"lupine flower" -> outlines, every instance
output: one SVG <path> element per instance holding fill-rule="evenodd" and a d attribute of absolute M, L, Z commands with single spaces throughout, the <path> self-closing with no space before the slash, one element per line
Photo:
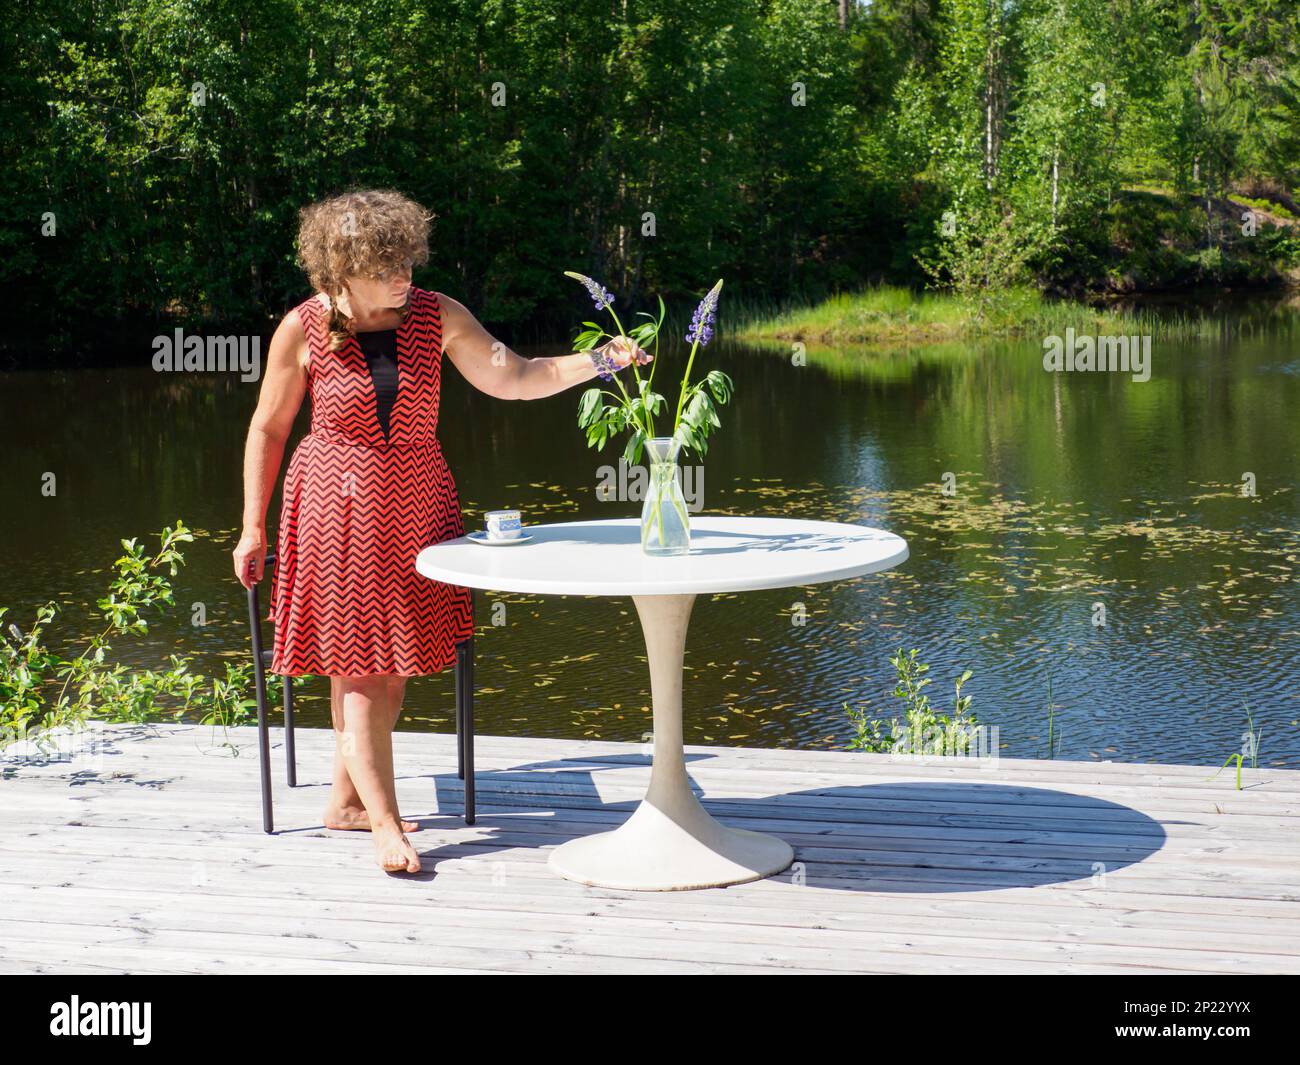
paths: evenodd
<path fill-rule="evenodd" d="M 565 271 L 566 275 L 580 281 L 588 291 L 592 298 L 597 310 L 601 310 L 612 306 L 615 298 L 611 293 L 604 289 L 602 285 L 590 277 L 573 272 Z"/>
<path fill-rule="evenodd" d="M 713 328 L 721 285 L 721 279 L 709 292 L 696 308 L 689 328 L 685 338 L 686 342 L 694 344 L 698 342 L 700 346 L 706 346 L 713 336 Z"/>
<path fill-rule="evenodd" d="M 613 381 L 617 366 L 613 359 L 599 350 L 594 350 L 589 353 L 597 370 L 598 376 L 606 382 Z"/>

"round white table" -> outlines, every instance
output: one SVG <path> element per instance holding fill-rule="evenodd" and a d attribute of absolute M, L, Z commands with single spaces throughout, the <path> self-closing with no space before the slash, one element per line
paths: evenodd
<path fill-rule="evenodd" d="M 632 597 L 643 627 L 650 673 L 653 710 L 653 762 L 647 794 L 631 817 L 618 829 L 571 840 L 552 851 L 548 865 L 561 876 L 591 885 L 622 889 L 678 890 L 723 886 L 759 879 L 788 868 L 794 859 L 790 845 L 778 837 L 725 827 L 708 814 L 692 793 L 685 767 L 682 719 L 683 650 L 690 612 L 697 594 L 795 587 L 848 578 L 891 568 L 908 558 L 907 542 L 892 533 L 859 525 L 783 518 L 693 515 L 689 554 L 670 557 L 649 557 L 641 551 L 639 519 L 633 518 L 526 526 L 531 542 L 505 546 L 482 546 L 463 536 L 428 547 L 417 557 L 416 568 L 425 577 L 459 586 L 508 592 Z"/>

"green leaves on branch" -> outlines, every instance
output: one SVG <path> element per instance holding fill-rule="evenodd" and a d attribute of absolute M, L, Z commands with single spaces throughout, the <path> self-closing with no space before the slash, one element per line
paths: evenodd
<path fill-rule="evenodd" d="M 582 323 L 586 328 L 575 337 L 574 344 L 575 351 L 588 352 L 594 349 L 607 334 L 597 323 L 586 322 Z"/>
<path fill-rule="evenodd" d="M 667 402 L 662 395 L 649 390 L 649 382 L 641 382 L 641 394 L 626 401 L 621 397 L 597 387 L 586 390 L 580 400 L 578 426 L 586 430 L 588 446 L 602 450 L 608 441 L 630 427 L 632 434 L 624 451 L 623 459 L 630 465 L 638 461 L 646 436 L 643 425 L 652 424 L 653 416 L 661 412 Z M 607 395 L 613 399 L 613 403 L 606 403 Z"/>
<path fill-rule="evenodd" d="M 902 721 L 896 718 L 889 721 L 868 717 L 865 708 L 851 709 L 845 703 L 845 710 L 856 732 L 847 745 L 849 749 L 881 753 L 944 755 L 965 755 L 970 753 L 979 727 L 977 719 L 970 711 L 972 696 L 962 696 L 962 688 L 974 675 L 967 669 L 956 679 L 952 714 L 941 713 L 932 706 L 926 688 L 933 682 L 927 675 L 930 665 L 918 660 L 919 649 L 906 653 L 900 648 L 888 660 L 895 670 L 896 680 L 892 694 L 904 703 L 905 715 Z"/>
<path fill-rule="evenodd" d="M 176 576 L 184 560 L 176 544 L 193 542 L 194 536 L 179 520 L 175 529 L 166 527 L 160 537 L 160 548 L 154 556 L 147 558 L 143 547 L 134 539 L 119 541 L 126 552 L 116 562 L 117 577 L 110 586 L 108 595 L 96 603 L 110 627 L 91 644 L 96 645 L 112 633 L 142 635 L 149 629 L 142 612 L 161 604 L 174 605 L 170 582 L 156 570 L 166 567 L 168 576 Z"/>
<path fill-rule="evenodd" d="M 656 321 L 646 312 L 639 312 L 639 316 L 644 316 L 652 320 L 634 327 L 628 332 L 627 336 L 643 348 L 656 341 L 664 313 L 664 305 L 660 297 L 660 318 Z"/>
<path fill-rule="evenodd" d="M 713 429 L 722 427 L 714 404 L 726 404 L 735 388 L 728 375 L 719 370 L 711 370 L 702 381 L 688 387 L 685 395 L 681 417 L 675 431 L 684 446 L 693 450 L 702 458 L 707 450 L 707 438 Z"/>
<path fill-rule="evenodd" d="M 51 601 L 38 608 L 32 628 L 25 635 L 16 625 L 5 621 L 9 610 L 0 607 L 0 728 L 9 728 L 21 734 L 41 712 L 39 689 L 46 677 L 52 673 L 58 661 L 42 644 L 43 631 L 59 610 L 57 603 Z"/>
<path fill-rule="evenodd" d="M 112 637 L 146 635 L 150 616 L 175 603 L 170 577 L 175 577 L 185 561 L 178 545 L 194 541 L 194 534 L 180 521 L 159 534 L 159 548 L 151 554 L 135 539 L 120 541 L 125 553 L 114 562 L 115 577 L 97 606 L 105 625 L 74 658 L 64 658 L 50 651 L 44 644 L 45 631 L 60 609 L 53 600 L 38 609 L 28 633 L 5 621 L 8 611 L 0 609 L 0 747 L 52 728 L 75 727 L 90 718 L 139 723 L 166 715 L 178 718 L 188 713 L 211 725 L 234 725 L 245 719 L 255 702 L 250 696 L 250 665 L 225 663 L 225 676 L 207 676 L 192 670 L 189 656 L 171 655 L 164 670 L 136 669 L 108 661 Z"/>

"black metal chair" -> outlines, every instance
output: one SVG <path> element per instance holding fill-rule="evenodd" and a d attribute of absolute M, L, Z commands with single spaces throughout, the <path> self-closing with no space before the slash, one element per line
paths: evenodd
<path fill-rule="evenodd" d="M 474 660 L 473 633 L 469 637 L 456 645 L 455 674 L 455 692 L 458 775 L 464 782 L 464 815 L 466 824 L 475 824 L 475 790 L 473 760 L 474 716 Z M 273 833 L 273 820 L 266 676 L 273 659 L 273 651 L 263 648 L 258 586 L 255 581 L 247 591 L 256 689 L 263 826 L 266 833 Z M 292 678 L 285 676 L 283 697 L 287 783 L 289 787 L 297 787 L 294 738 Z M 268 573 L 276 561 L 275 553 L 267 553 L 263 574 Z M 475 602 L 474 589 L 470 589 L 470 610 L 473 617 Z"/>

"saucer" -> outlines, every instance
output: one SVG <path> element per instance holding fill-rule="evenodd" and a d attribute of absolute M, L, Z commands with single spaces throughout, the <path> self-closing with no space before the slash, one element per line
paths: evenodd
<path fill-rule="evenodd" d="M 530 541 L 532 537 L 524 528 L 519 536 L 507 539 L 493 540 L 489 539 L 487 530 L 476 530 L 467 534 L 468 539 L 485 546 L 506 546 Z"/>

